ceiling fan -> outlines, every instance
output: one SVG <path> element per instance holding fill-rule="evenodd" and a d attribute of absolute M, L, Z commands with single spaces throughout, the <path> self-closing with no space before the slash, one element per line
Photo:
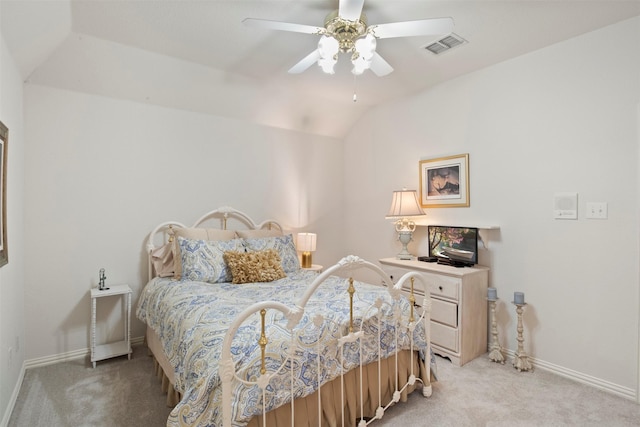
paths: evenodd
<path fill-rule="evenodd" d="M 328 15 L 322 27 L 260 19 L 248 18 L 243 20 L 244 24 L 253 27 L 318 35 L 321 36 L 317 48 L 288 70 L 292 74 L 301 73 L 317 62 L 325 73 L 332 74 L 340 52 L 350 53 L 353 66 L 352 73 L 358 75 L 369 69 L 378 76 L 384 76 L 392 72 L 393 68 L 376 51 L 377 39 L 431 35 L 442 35 L 451 33 L 453 29 L 453 19 L 448 17 L 372 25 L 368 25 L 366 17 L 362 11 L 364 4 L 364 0 L 339 0 L 339 8 Z"/>

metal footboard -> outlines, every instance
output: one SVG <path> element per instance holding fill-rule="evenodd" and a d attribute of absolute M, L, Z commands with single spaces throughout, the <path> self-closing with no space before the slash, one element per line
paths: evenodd
<path fill-rule="evenodd" d="M 339 350 L 339 363 L 342 369 L 340 375 L 342 410 L 342 425 L 345 426 L 345 374 L 351 369 L 344 356 L 346 348 L 358 352 L 360 357 L 359 366 L 354 368 L 360 370 L 358 389 L 361 417 L 358 421 L 358 426 L 363 427 L 383 417 L 386 410 L 399 401 L 404 390 L 418 382 L 422 383 L 422 394 L 428 398 L 432 392 L 431 384 L 424 382 L 414 370 L 416 365 L 413 358 L 419 357 L 414 346 L 414 333 L 417 326 L 423 324 L 427 346 L 425 356 L 426 378 L 430 378 L 430 318 L 431 304 L 427 284 L 419 273 L 409 272 L 394 284 L 381 268 L 356 256 L 348 256 L 318 275 L 294 307 L 275 301 L 260 302 L 247 307 L 234 321 L 224 338 L 220 364 L 220 375 L 222 382 L 222 410 L 224 427 L 231 427 L 233 420 L 233 392 L 238 381 L 246 386 L 258 386 L 261 390 L 263 406 L 262 414 L 263 424 L 266 427 L 267 397 L 270 382 L 277 375 L 289 374 L 290 384 L 291 427 L 295 426 L 294 414 L 296 391 L 294 387 L 294 365 L 292 357 L 297 350 L 297 339 L 301 320 L 309 299 L 329 276 L 337 275 L 341 277 L 348 276 L 350 271 L 361 268 L 371 270 L 376 273 L 392 297 L 393 305 L 379 298 L 363 312 L 354 312 L 354 298 L 359 290 L 352 277 L 344 279 L 349 301 L 349 323 L 337 339 Z M 260 374 L 257 378 L 244 378 L 239 373 L 244 369 L 238 358 L 234 359 L 231 351 L 234 338 L 244 322 L 252 316 L 260 316 L 260 327 L 258 343 L 261 349 Z M 267 369 L 266 361 L 269 343 L 265 317 L 271 309 L 281 313 L 286 321 L 286 327 L 291 336 L 291 343 L 278 368 Z M 391 315 L 386 317 L 394 326 L 395 353 L 390 357 L 394 358 L 395 374 L 395 389 L 389 402 L 382 403 L 382 390 L 381 356 L 383 305 Z M 371 344 L 373 339 L 377 339 L 378 389 L 378 399 L 379 405 L 370 419 L 364 419 L 363 355 L 365 350 L 364 343 Z M 410 338 L 411 372 L 405 384 L 399 384 L 398 351 L 401 331 L 407 331 Z M 401 296 L 401 290 L 405 283 L 409 284 L 410 315 L 403 314 L 396 303 Z M 317 360 L 311 360 L 306 368 L 316 372 L 319 386 L 322 367 L 320 355 L 322 346 L 327 342 L 317 339 L 318 355 Z M 369 313 L 377 316 L 377 338 L 366 334 L 363 321 Z M 421 313 L 414 312 L 415 295 L 413 291 L 415 286 L 421 287 L 424 298 Z M 321 324 L 328 321 L 322 314 L 317 314 L 305 327 L 318 329 L 318 334 L 322 334 Z M 322 421 L 322 396 L 318 391 L 318 426 Z"/>

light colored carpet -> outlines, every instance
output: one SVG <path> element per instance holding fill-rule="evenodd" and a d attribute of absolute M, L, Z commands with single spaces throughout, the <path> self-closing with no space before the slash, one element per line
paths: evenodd
<path fill-rule="evenodd" d="M 98 362 L 96 368 L 85 358 L 27 370 L 8 427 L 69 427 L 90 426 L 94 427 L 137 426 L 164 426 L 171 409 L 166 407 L 166 394 L 161 391 L 160 382 L 154 375 L 153 359 L 147 356 L 147 349 L 143 346 L 135 346 L 131 361 L 125 356 Z"/>
<path fill-rule="evenodd" d="M 373 426 L 435 426 L 440 427 L 457 426 L 640 426 L 640 405 L 633 402 L 538 369 L 533 372 L 518 372 L 508 362 L 504 365 L 492 363 L 485 357 L 480 357 L 461 368 L 455 367 L 447 359 L 437 358 L 439 380 L 434 386 L 433 397 L 426 399 L 418 392 L 412 394 L 407 403 L 394 406 Z M 28 370 L 9 423 L 10 427 L 145 426 L 163 426 L 170 411 L 165 405 L 165 396 L 160 390 L 160 383 L 153 373 L 153 363 L 143 346 L 135 346 L 131 362 L 125 357 L 99 362 L 95 370 L 87 360 L 83 359 Z"/>

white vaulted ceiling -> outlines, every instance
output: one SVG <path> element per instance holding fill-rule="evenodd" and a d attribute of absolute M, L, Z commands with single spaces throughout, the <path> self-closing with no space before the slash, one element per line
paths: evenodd
<path fill-rule="evenodd" d="M 365 0 L 364 10 L 370 24 L 452 16 L 455 23 L 455 33 L 469 42 L 441 55 L 435 55 L 422 48 L 439 37 L 416 37 L 379 40 L 377 50 L 396 71 L 384 77 L 377 77 L 368 71 L 354 80 L 346 55 L 340 58 L 335 75 L 325 75 L 316 65 L 299 75 L 288 74 L 287 70 L 317 46 L 318 36 L 252 28 L 243 25 L 242 20 L 248 17 L 322 26 L 326 15 L 338 6 L 337 0 L 228 1 L 208 0 L 146 0 L 140 1 L 60 0 L 0 0 L 0 15 L 3 37 L 25 80 L 31 84 L 43 85 L 251 121 L 271 126 L 342 138 L 365 111 L 373 106 L 432 87 L 444 81 L 640 14 L 640 1 L 521 0 L 413 1 Z M 358 102 L 351 101 L 355 89 Z"/>

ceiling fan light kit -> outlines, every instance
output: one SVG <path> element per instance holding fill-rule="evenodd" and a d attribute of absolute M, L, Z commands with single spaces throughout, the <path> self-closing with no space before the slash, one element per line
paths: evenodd
<path fill-rule="evenodd" d="M 369 26 L 365 15 L 362 11 L 364 4 L 364 0 L 339 0 L 339 9 L 330 13 L 325 19 L 324 28 L 307 25 L 248 18 L 243 21 L 246 25 L 262 28 L 321 35 L 317 48 L 288 70 L 293 74 L 303 72 L 316 62 L 326 74 L 334 74 L 334 68 L 340 52 L 351 53 L 352 71 L 353 75 L 359 75 L 368 69 L 378 76 L 384 76 L 392 72 L 393 68 L 376 52 L 377 40 L 386 38 L 450 34 L 453 30 L 453 20 L 449 18 L 441 18 L 373 25 Z"/>

